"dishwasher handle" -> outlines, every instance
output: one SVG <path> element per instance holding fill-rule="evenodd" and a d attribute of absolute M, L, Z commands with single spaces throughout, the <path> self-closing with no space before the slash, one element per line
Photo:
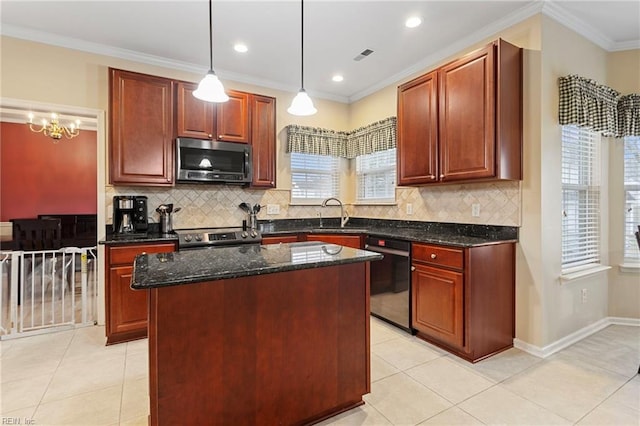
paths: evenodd
<path fill-rule="evenodd" d="M 366 244 L 365 245 L 365 249 L 370 251 L 377 252 L 385 254 L 395 255 L 408 258 L 410 255 L 408 251 L 393 249 L 377 246 Z"/>

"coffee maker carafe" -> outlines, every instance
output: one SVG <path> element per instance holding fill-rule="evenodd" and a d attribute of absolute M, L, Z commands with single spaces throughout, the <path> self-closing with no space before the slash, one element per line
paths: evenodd
<path fill-rule="evenodd" d="M 113 196 L 113 234 L 120 234 L 146 233 L 148 228 L 147 209 L 147 196 Z"/>

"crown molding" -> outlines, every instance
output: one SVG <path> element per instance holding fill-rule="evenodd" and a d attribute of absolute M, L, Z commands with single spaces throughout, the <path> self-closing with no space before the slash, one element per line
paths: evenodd
<path fill-rule="evenodd" d="M 586 38 L 605 50 L 610 51 L 614 43 L 611 39 L 607 37 L 601 32 L 582 20 L 576 17 L 567 11 L 555 1 L 547 0 L 543 2 L 542 13 Z"/>
<path fill-rule="evenodd" d="M 378 83 L 362 91 L 355 93 L 349 97 L 349 103 L 354 102 L 374 93 L 383 88 L 391 85 L 431 67 L 445 59 L 452 56 L 474 44 L 478 43 L 492 36 L 497 33 L 541 12 L 542 8 L 542 2 L 527 3 L 527 5 L 506 16 L 455 42 L 427 57 L 410 67 L 385 79 Z"/>

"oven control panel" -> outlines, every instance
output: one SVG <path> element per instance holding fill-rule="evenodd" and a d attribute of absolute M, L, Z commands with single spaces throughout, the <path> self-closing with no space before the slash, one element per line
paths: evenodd
<path fill-rule="evenodd" d="M 262 242 L 262 236 L 260 232 L 256 230 L 244 230 L 241 228 L 227 228 L 223 229 L 213 228 L 207 229 L 194 229 L 174 230 L 179 237 L 179 249 L 189 248 L 237 245 L 256 243 Z"/>

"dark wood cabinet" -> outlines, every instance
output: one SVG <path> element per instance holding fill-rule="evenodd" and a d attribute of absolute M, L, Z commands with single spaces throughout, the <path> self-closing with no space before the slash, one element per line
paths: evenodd
<path fill-rule="evenodd" d="M 398 87 L 398 182 L 402 185 L 414 185 L 485 180 L 520 180 L 522 175 L 522 50 L 500 39 L 472 53 Z"/>
<path fill-rule="evenodd" d="M 397 152 L 398 164 L 398 185 L 417 185 L 430 183 L 438 181 L 438 144 L 437 111 L 438 107 L 437 98 L 437 72 L 431 72 L 399 87 L 398 92 Z"/>
<path fill-rule="evenodd" d="M 214 134 L 215 114 L 215 104 L 203 101 L 194 97 L 193 92 L 197 89 L 197 84 L 184 82 L 176 82 L 176 100 L 177 104 L 176 111 L 176 128 L 177 136 L 199 139 L 212 139 Z"/>
<path fill-rule="evenodd" d="M 169 79 L 114 69 L 109 69 L 110 85 L 110 115 L 109 119 L 110 155 L 110 184 L 118 185 L 172 186 L 174 170 L 173 161 L 173 81 Z"/>
<path fill-rule="evenodd" d="M 175 243 L 158 243 L 156 244 L 133 245 L 106 247 L 106 263 L 107 267 L 105 300 L 106 304 L 106 328 L 107 344 L 113 344 L 142 338 L 147 336 L 148 297 L 148 291 L 132 290 L 130 286 L 131 278 L 135 256 L 144 253 L 152 253 L 171 252 L 175 250 Z"/>
<path fill-rule="evenodd" d="M 297 234 L 293 235 L 287 235 L 271 236 L 263 237 L 262 240 L 262 244 L 265 245 L 269 244 L 288 243 L 296 242 L 300 241 L 300 240 Z"/>
<path fill-rule="evenodd" d="M 255 187 L 274 188 L 276 185 L 276 151 L 275 128 L 276 124 L 275 113 L 275 98 L 258 95 L 251 95 L 251 141 L 253 153 L 253 177 L 251 186 Z"/>
<path fill-rule="evenodd" d="M 222 103 L 212 103 L 203 101 L 194 97 L 193 92 L 197 89 L 197 84 L 185 82 L 176 82 L 176 133 L 178 137 L 189 137 L 199 139 L 208 139 L 231 142 L 244 143 L 251 143 L 250 124 L 251 114 L 249 102 L 250 94 L 242 92 L 227 90 L 229 101 Z"/>
<path fill-rule="evenodd" d="M 418 337 L 435 344 L 471 362 L 475 362 L 512 347 L 515 333 L 515 243 L 504 243 L 464 248 L 446 247 L 414 242 L 412 246 L 412 326 L 417 332 Z"/>
<path fill-rule="evenodd" d="M 320 241 L 332 244 L 335 244 L 359 249 L 362 248 L 363 236 L 359 234 L 357 235 L 333 234 L 309 234 L 305 237 L 307 241 Z"/>

